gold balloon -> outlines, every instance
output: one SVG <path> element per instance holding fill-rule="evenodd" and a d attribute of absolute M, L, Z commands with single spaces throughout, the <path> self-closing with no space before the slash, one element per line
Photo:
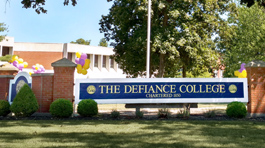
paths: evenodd
<path fill-rule="evenodd" d="M 19 64 L 22 64 L 23 62 L 23 60 L 24 59 L 20 58 L 17 60 Z"/>
<path fill-rule="evenodd" d="M 24 68 L 28 67 L 28 63 L 27 62 L 23 62 Z"/>
<path fill-rule="evenodd" d="M 18 60 L 18 56 L 14 55 L 12 57 L 12 62 L 16 60 Z"/>
<path fill-rule="evenodd" d="M 82 74 L 85 75 L 87 74 L 87 70 L 83 69 L 82 70 Z"/>
<path fill-rule="evenodd" d="M 80 74 L 82 73 L 82 70 L 78 70 L 77 68 L 77 73 Z"/>
<path fill-rule="evenodd" d="M 77 69 L 78 71 L 82 71 L 82 65 L 78 64 L 77 65 Z"/>
<path fill-rule="evenodd" d="M 90 59 L 86 59 L 85 62 L 86 63 L 90 64 Z"/>
<path fill-rule="evenodd" d="M 76 52 L 76 57 L 79 58 L 81 57 L 81 53 L 80 52 Z"/>
<path fill-rule="evenodd" d="M 235 76 L 239 76 L 240 72 L 238 71 L 234 71 L 234 74 Z"/>
<path fill-rule="evenodd" d="M 246 70 L 243 70 L 242 73 L 242 77 L 245 78 L 247 77 L 247 73 Z"/>

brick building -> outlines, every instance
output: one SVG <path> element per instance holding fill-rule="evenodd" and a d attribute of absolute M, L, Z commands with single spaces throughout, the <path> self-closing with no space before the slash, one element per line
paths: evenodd
<path fill-rule="evenodd" d="M 0 56 L 4 56 L 8 54 L 11 55 L 17 55 L 21 58 L 26 62 L 28 62 L 28 68 L 24 68 L 23 71 L 32 71 L 31 67 L 38 63 L 44 66 L 47 73 L 53 73 L 53 68 L 50 64 L 54 62 L 65 57 L 66 58 L 74 62 L 76 57 L 76 52 L 86 53 L 88 58 L 91 61 L 89 70 L 87 75 L 78 74 L 75 70 L 75 77 L 78 78 L 125 78 L 126 76 L 114 60 L 109 57 L 114 54 L 113 48 L 105 47 L 84 45 L 68 43 L 37 43 L 15 42 L 13 37 L 6 37 L 0 44 Z"/>

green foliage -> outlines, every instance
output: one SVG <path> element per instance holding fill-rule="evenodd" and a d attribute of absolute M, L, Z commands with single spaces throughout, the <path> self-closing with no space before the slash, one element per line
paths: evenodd
<path fill-rule="evenodd" d="M 265 46 L 265 12 L 264 14 L 265 9 L 256 4 L 249 8 L 243 6 L 239 7 L 238 11 L 238 15 L 229 15 L 228 21 L 231 25 L 224 27 L 222 31 L 220 31 L 220 35 L 218 47 L 223 54 L 224 62 L 226 66 L 224 74 L 225 77 L 235 77 L 233 72 L 240 69 L 241 63 L 248 63 L 253 60 L 260 60 L 265 61 L 265 54 L 264 50 Z"/>
<path fill-rule="evenodd" d="M 91 40 L 85 40 L 82 38 L 77 39 L 76 41 L 72 41 L 69 43 L 79 44 L 86 45 L 90 45 Z"/>
<path fill-rule="evenodd" d="M 240 3 L 243 4 L 247 4 L 247 7 L 251 7 L 252 6 L 256 3 L 261 6 L 265 7 L 265 1 L 263 0 L 240 0 Z"/>
<path fill-rule="evenodd" d="M 18 117 L 28 117 L 30 116 L 37 111 L 39 107 L 38 104 L 37 100 L 34 93 L 33 92 L 30 87 L 26 84 L 24 84 L 19 91 L 15 97 L 12 104 L 10 108 L 11 112 L 12 112 Z"/>
<path fill-rule="evenodd" d="M 209 110 L 203 113 L 204 117 L 209 118 L 217 117 L 216 116 L 216 114 L 214 110 Z"/>
<path fill-rule="evenodd" d="M 108 44 L 105 38 L 102 38 L 99 43 L 99 46 L 108 47 Z"/>
<path fill-rule="evenodd" d="M 247 113 L 247 110 L 245 104 L 241 102 L 232 102 L 227 105 L 226 114 L 230 117 L 238 118 L 242 118 L 246 117 Z"/>
<path fill-rule="evenodd" d="M 151 21 L 152 26 L 151 33 L 151 57 L 150 74 L 152 74 L 156 71 L 159 71 L 158 77 L 162 77 L 174 70 L 183 69 L 183 77 L 186 77 L 186 71 L 194 71 L 195 67 L 198 71 L 197 76 L 201 73 L 201 69 L 205 67 L 215 66 L 219 55 L 216 51 L 215 44 L 211 38 L 214 34 L 218 32 L 222 26 L 229 25 L 222 19 L 221 15 L 227 12 L 230 13 L 234 13 L 236 5 L 228 0 L 199 1 L 195 0 L 176 1 L 168 0 L 169 1 L 159 0 L 152 2 L 152 17 Z M 108 15 L 102 16 L 100 23 L 101 26 L 100 31 L 104 34 L 107 41 L 113 41 L 110 45 L 114 47 L 115 55 L 112 57 L 118 62 L 125 73 L 135 76 L 142 75 L 146 68 L 146 55 L 147 13 L 147 1 L 139 0 L 113 0 L 114 4 L 112 6 Z"/>
<path fill-rule="evenodd" d="M 112 110 L 111 114 L 111 118 L 112 118 L 116 119 L 120 117 L 120 112 L 116 110 Z"/>
<path fill-rule="evenodd" d="M 4 23 L 0 23 L 0 33 L 3 32 L 7 31 L 6 25 Z M 0 35 L 0 43 L 5 37 L 5 35 Z"/>
<path fill-rule="evenodd" d="M 27 8 L 25 9 L 31 8 L 35 9 L 36 13 L 40 14 L 41 13 L 47 13 L 47 11 L 48 10 L 44 9 L 43 4 L 44 6 L 46 2 L 44 1 L 46 0 L 22 0 L 21 2 L 23 6 L 23 8 Z M 75 6 L 77 4 L 77 0 L 71 0 L 73 6 Z M 68 5 L 70 0 L 64 0 L 63 4 L 66 5 Z"/>
<path fill-rule="evenodd" d="M 180 112 L 177 113 L 177 117 L 180 118 L 189 118 L 190 114 L 190 112 L 186 109 L 182 109 L 178 111 Z"/>
<path fill-rule="evenodd" d="M 51 103 L 50 108 L 49 112 L 50 112 L 52 116 L 60 118 L 66 118 L 71 116 L 73 112 L 73 105 L 71 101 L 64 99 L 58 99 Z"/>
<path fill-rule="evenodd" d="M 159 109 L 158 112 L 157 116 L 159 117 L 157 118 L 170 118 L 171 114 L 169 109 L 165 108 L 161 109 Z"/>
<path fill-rule="evenodd" d="M 10 106 L 9 102 L 4 100 L 0 100 L 0 116 L 7 116 L 10 112 Z"/>
<path fill-rule="evenodd" d="M 135 116 L 136 114 L 136 118 L 143 118 L 144 113 L 141 111 L 136 111 Z"/>
<path fill-rule="evenodd" d="M 90 116 L 94 116 L 98 114 L 98 109 L 97 102 L 93 101 L 95 100 L 89 99 L 87 100 L 82 100 L 78 105 L 77 111 L 79 115 L 80 114 L 82 116 L 86 117 Z"/>
<path fill-rule="evenodd" d="M 7 61 L 7 62 L 11 60 L 12 59 L 12 55 L 4 55 L 6 56 L 1 56 L 0 59 L 0 61 Z"/>

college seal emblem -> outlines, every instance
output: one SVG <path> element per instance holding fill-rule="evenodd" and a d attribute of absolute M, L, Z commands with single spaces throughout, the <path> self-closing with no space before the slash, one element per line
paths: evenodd
<path fill-rule="evenodd" d="M 229 86 L 229 89 L 230 93 L 236 93 L 237 92 L 237 88 L 235 84 L 234 86 L 233 84 Z"/>
<path fill-rule="evenodd" d="M 93 94 L 97 91 L 96 90 L 95 86 L 91 85 L 90 84 L 87 88 L 88 95 L 89 94 Z"/>

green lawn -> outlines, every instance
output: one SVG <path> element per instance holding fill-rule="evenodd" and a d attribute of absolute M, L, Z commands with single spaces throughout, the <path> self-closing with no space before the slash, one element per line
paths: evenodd
<path fill-rule="evenodd" d="M 24 148 L 31 147 L 98 147 L 111 147 L 115 148 L 120 147 L 131 147 L 136 148 L 143 147 L 154 148 L 159 147 L 163 148 L 168 147 L 207 147 L 211 148 L 218 147 L 227 148 L 236 147 L 241 148 L 248 147 L 258 148 L 264 147 L 265 141 L 265 122 L 249 121 L 205 121 L 179 120 L 177 119 L 173 121 L 167 120 L 0 120 L 0 147 L 6 148 L 7 147 L 20 147 Z"/>

